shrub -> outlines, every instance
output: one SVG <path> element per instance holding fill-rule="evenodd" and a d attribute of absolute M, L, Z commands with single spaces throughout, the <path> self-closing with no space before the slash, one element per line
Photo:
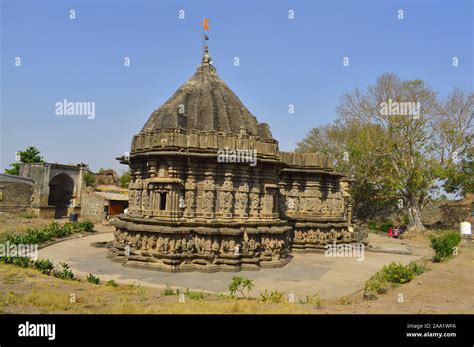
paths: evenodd
<path fill-rule="evenodd" d="M 370 230 L 376 230 L 377 228 L 377 224 L 374 222 L 369 222 L 368 226 Z"/>
<path fill-rule="evenodd" d="M 409 265 L 408 266 L 404 266 L 400 263 L 393 262 L 388 265 L 385 265 L 382 270 L 382 273 L 386 280 L 391 283 L 401 284 L 409 282 L 414 278 L 415 274 L 411 269 Z"/>
<path fill-rule="evenodd" d="M 341 297 L 338 301 L 339 304 L 344 305 L 349 305 L 353 302 L 349 299 L 351 298 L 345 297 Z"/>
<path fill-rule="evenodd" d="M 233 297 L 235 297 L 236 292 L 240 292 L 243 297 L 246 298 L 245 292 L 246 290 L 247 294 L 254 288 L 254 284 L 252 280 L 236 276 L 234 276 L 231 281 L 228 287 L 229 287 L 230 295 Z"/>
<path fill-rule="evenodd" d="M 381 270 L 376 273 L 365 283 L 364 294 L 364 299 L 375 299 L 377 294 L 385 294 L 389 289 L 391 284 L 401 284 L 409 282 L 416 276 L 426 271 L 426 268 L 424 264 L 420 265 L 414 262 L 412 262 L 406 266 L 404 266 L 400 263 L 393 262 L 384 266 Z"/>
<path fill-rule="evenodd" d="M 433 261 L 438 262 L 449 258 L 453 256 L 455 247 L 460 243 L 461 237 L 459 233 L 455 232 L 448 232 L 440 235 L 431 237 L 431 248 L 433 248 L 435 252 L 435 256 L 433 257 Z"/>
<path fill-rule="evenodd" d="M 87 282 L 94 284 L 98 284 L 100 283 L 100 279 L 92 274 L 90 272 L 86 278 Z"/>
<path fill-rule="evenodd" d="M 73 275 L 72 271 L 69 270 L 69 265 L 66 263 L 61 262 L 59 265 L 61 266 L 61 269 L 57 270 L 54 270 L 53 275 L 58 278 L 63 279 L 74 279 L 74 275 Z"/>
<path fill-rule="evenodd" d="M 31 258 L 27 257 L 14 257 L 13 262 L 14 265 L 25 268 L 29 267 L 31 262 Z"/>
<path fill-rule="evenodd" d="M 81 222 L 78 223 L 80 231 L 81 230 L 87 232 L 93 232 L 94 230 L 94 223 L 88 220 Z"/>
<path fill-rule="evenodd" d="M 261 293 L 260 298 L 261 302 L 266 302 L 279 303 L 283 301 L 283 293 L 280 292 L 276 290 L 269 292 L 268 293 L 267 288 L 264 293 Z"/>
<path fill-rule="evenodd" d="M 71 235 L 76 232 L 86 231 L 87 232 L 92 232 L 94 227 L 93 223 L 89 221 L 85 221 L 80 223 L 66 223 L 61 226 L 57 222 L 53 222 L 46 226 L 42 228 L 33 229 L 29 229 L 23 234 L 17 235 L 9 234 L 5 240 L 13 244 L 37 244 L 57 238 L 63 238 Z"/>
<path fill-rule="evenodd" d="M 165 288 L 162 293 L 162 294 L 166 296 L 173 295 L 175 294 L 175 291 L 168 285 L 167 284 Z"/>
<path fill-rule="evenodd" d="M 307 295 L 306 298 L 306 303 L 312 304 L 317 306 L 317 308 L 322 308 L 324 304 L 324 299 L 321 298 L 319 292 L 315 293 L 317 294 L 311 295 Z"/>
<path fill-rule="evenodd" d="M 107 286 L 113 287 L 117 287 L 118 286 L 116 282 L 112 279 L 108 280 L 105 284 Z"/>
<path fill-rule="evenodd" d="M 204 299 L 204 294 L 201 290 L 201 292 L 197 292 L 189 291 L 189 289 L 188 289 L 185 294 L 185 295 L 191 299 L 196 300 L 200 300 Z"/>
<path fill-rule="evenodd" d="M 387 280 L 380 271 L 379 271 L 370 278 L 365 284 L 364 293 L 364 297 L 371 299 L 376 298 L 376 297 L 375 293 L 379 294 L 383 294 L 387 292 L 389 288 L 389 284 Z"/>
<path fill-rule="evenodd" d="M 14 257 L 8 256 L 2 256 L 1 258 L 0 256 L 1 261 L 5 263 L 6 264 L 12 264 L 14 259 Z"/>
<path fill-rule="evenodd" d="M 425 264 L 418 264 L 415 262 L 411 262 L 408 266 L 412 272 L 416 275 L 419 275 L 427 271 L 427 268 Z"/>
<path fill-rule="evenodd" d="M 35 269 L 39 270 L 44 274 L 45 274 L 49 275 L 54 268 L 54 264 L 48 259 L 40 259 L 42 260 L 37 260 L 33 262 L 33 265 Z"/>
<path fill-rule="evenodd" d="M 89 172 L 85 172 L 83 175 L 83 180 L 87 187 L 95 186 L 96 184 L 96 177 L 93 173 Z"/>

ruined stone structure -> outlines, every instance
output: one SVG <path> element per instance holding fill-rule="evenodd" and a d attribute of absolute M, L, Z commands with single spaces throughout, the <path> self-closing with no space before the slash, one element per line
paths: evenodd
<path fill-rule="evenodd" d="M 0 212 L 17 212 L 30 210 L 32 197 L 34 186 L 34 182 L 32 179 L 28 178 L 4 174 L 0 174 Z"/>
<path fill-rule="evenodd" d="M 51 217 L 59 218 L 67 216 L 69 206 L 71 199 L 75 202 L 75 211 L 80 212 L 81 191 L 83 186 L 83 174 L 88 170 L 88 166 L 84 164 L 68 165 L 53 163 L 43 163 L 22 163 L 20 167 L 20 176 L 31 178 L 34 182 L 34 189 L 31 206 L 33 211 L 40 217 Z"/>
<path fill-rule="evenodd" d="M 128 190 L 119 187 L 108 185 L 100 185 L 102 186 L 88 187 L 82 191 L 81 202 L 81 218 L 84 219 L 89 220 L 95 223 L 102 223 L 107 221 L 107 219 L 114 215 L 123 213 L 128 206 Z"/>
<path fill-rule="evenodd" d="M 110 223 L 116 227 L 115 239 L 111 247 L 110 257 L 127 265 L 174 271 L 198 270 L 203 271 L 229 271 L 283 266 L 291 260 L 291 250 L 322 250 L 327 243 L 355 243 L 351 226 L 350 180 L 334 171 L 332 159 L 318 154 L 280 152 L 267 124 L 258 122 L 237 97 L 218 76 L 206 49 L 202 61 L 193 77 L 178 89 L 166 103 L 153 112 L 143 128 L 133 139 L 129 157 L 117 158 L 131 167 L 132 179 L 129 188 L 129 210 Z"/>

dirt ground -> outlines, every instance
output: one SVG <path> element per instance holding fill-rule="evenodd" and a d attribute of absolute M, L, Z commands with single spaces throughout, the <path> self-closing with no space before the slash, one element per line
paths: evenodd
<path fill-rule="evenodd" d="M 62 280 L 49 276 L 43 275 L 36 270 L 19 268 L 11 265 L 0 264 L 0 313 L 314 313 L 401 313 L 474 313 L 474 297 L 471 292 L 474 287 L 474 243 L 470 241 L 461 243 L 458 255 L 449 261 L 437 264 L 431 263 L 427 264 L 430 270 L 422 274 L 409 283 L 399 286 L 371 301 L 364 301 L 362 291 L 346 297 L 309 303 L 297 302 L 265 303 L 252 299 L 232 299 L 212 294 L 204 294 L 203 298 L 196 292 L 184 296 L 184 302 L 180 302 L 180 296 L 175 293 L 172 295 L 156 288 L 130 285 L 120 285 L 116 287 L 108 287 L 103 284 L 97 285 L 84 282 Z M 417 236 L 409 241 L 428 248 L 427 237 Z"/>
<path fill-rule="evenodd" d="M 418 276 L 409 283 L 401 285 L 373 301 L 361 300 L 356 298 L 361 296 L 363 292 L 353 295 L 356 299 L 353 304 L 335 308 L 338 313 L 392 313 L 396 314 L 411 313 L 415 314 L 420 313 L 432 314 L 437 313 L 474 313 L 474 296 L 472 292 L 474 285 L 474 245 L 472 241 L 461 243 L 458 255 L 446 262 L 440 263 L 428 263 L 429 271 Z"/>

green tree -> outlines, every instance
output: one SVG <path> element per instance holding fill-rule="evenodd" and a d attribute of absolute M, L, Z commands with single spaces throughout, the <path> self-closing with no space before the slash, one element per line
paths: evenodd
<path fill-rule="evenodd" d="M 120 186 L 123 188 L 128 188 L 128 186 L 131 180 L 131 175 L 130 171 L 127 171 L 121 175 L 119 181 L 120 179 Z"/>
<path fill-rule="evenodd" d="M 30 146 L 23 151 L 19 151 L 18 153 L 20 158 L 20 162 L 23 163 L 34 163 L 43 162 L 43 158 L 39 155 L 41 153 L 40 152 L 36 147 Z M 20 163 L 14 163 L 10 165 L 11 167 L 10 169 L 6 169 L 4 173 L 12 175 L 17 175 L 17 177 L 20 173 Z"/>
<path fill-rule="evenodd" d="M 385 172 L 391 168 L 384 168 L 381 160 L 375 160 L 370 153 L 383 142 L 384 132 L 378 125 L 372 126 L 361 124 L 354 121 L 344 122 L 337 120 L 334 124 L 322 126 L 312 129 L 298 145 L 297 152 L 317 152 L 332 157 L 335 162 L 335 170 L 343 173 L 354 180 L 351 188 L 353 201 L 354 215 L 359 218 L 366 219 L 380 215 L 386 215 L 393 211 L 396 205 L 396 196 L 391 189 L 390 183 Z"/>
<path fill-rule="evenodd" d="M 96 176 L 92 173 L 88 171 L 83 174 L 83 180 L 87 187 L 92 187 L 96 185 Z"/>
<path fill-rule="evenodd" d="M 322 147 L 335 157 L 337 169 L 346 173 L 353 173 L 356 181 L 353 186 L 356 209 L 365 205 L 365 210 L 377 205 L 391 209 L 401 208 L 408 214 L 409 228 L 423 230 L 420 211 L 439 187 L 441 181 L 454 176 L 453 172 L 459 173 L 460 163 L 456 158 L 463 158 L 472 141 L 472 119 L 474 100 L 472 94 L 456 89 L 451 93 L 445 101 L 440 101 L 436 92 L 431 89 L 421 80 L 402 80 L 393 74 L 384 74 L 365 90 L 356 89 L 342 97 L 337 109 L 339 118 L 333 125 L 319 131 L 312 131 L 309 135 L 317 135 L 317 141 L 308 137 L 299 144 L 300 151 L 310 149 L 309 143 L 315 144 L 316 151 Z M 338 142 L 336 145 L 327 145 L 328 140 Z"/>
<path fill-rule="evenodd" d="M 452 165 L 444 171 L 444 176 L 446 179 L 443 186 L 446 192 L 450 193 L 459 194 L 464 196 L 468 193 L 474 193 L 474 165 L 473 156 L 474 148 L 472 148 L 471 153 L 467 153 L 465 157 L 461 159 L 459 165 Z"/>

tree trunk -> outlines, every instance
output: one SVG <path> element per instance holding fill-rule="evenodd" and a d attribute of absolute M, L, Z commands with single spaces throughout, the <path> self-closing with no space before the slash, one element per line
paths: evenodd
<path fill-rule="evenodd" d="M 411 231 L 422 231 L 426 230 L 421 220 L 421 215 L 420 208 L 418 203 L 412 201 L 410 205 L 408 207 L 408 216 L 409 222 L 408 229 Z"/>

